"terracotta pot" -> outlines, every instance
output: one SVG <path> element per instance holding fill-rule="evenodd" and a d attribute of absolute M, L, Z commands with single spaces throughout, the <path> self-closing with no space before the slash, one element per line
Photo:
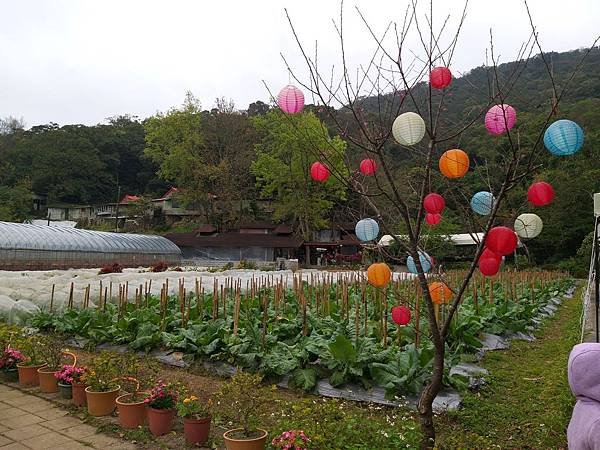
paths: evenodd
<path fill-rule="evenodd" d="M 77 383 L 72 385 L 72 401 L 75 406 L 83 406 L 87 405 L 87 399 L 85 390 L 86 388 L 85 384 Z"/>
<path fill-rule="evenodd" d="M 147 411 L 148 426 L 151 432 L 154 436 L 160 436 L 166 434 L 171 431 L 173 425 L 173 421 L 175 416 L 175 409 L 156 409 L 150 407 Z"/>
<path fill-rule="evenodd" d="M 259 428 L 257 431 L 263 433 L 262 435 L 256 438 L 248 439 L 234 439 L 227 436 L 243 430 L 242 428 L 238 428 L 227 431 L 222 435 L 225 441 L 225 445 L 227 450 L 264 450 L 266 446 L 267 435 L 268 435 L 267 431 Z"/>
<path fill-rule="evenodd" d="M 147 407 L 143 400 L 134 403 L 128 402 L 133 395 L 130 393 L 119 396 L 116 400 L 119 421 L 121 426 L 126 429 L 133 429 L 146 423 Z"/>
<path fill-rule="evenodd" d="M 19 385 L 26 387 L 38 386 L 40 382 L 39 379 L 38 369 L 46 365 L 44 364 L 40 365 L 28 366 L 24 366 L 20 364 L 17 365 L 18 371 Z"/>
<path fill-rule="evenodd" d="M 59 393 L 61 398 L 67 399 L 71 399 L 72 397 L 72 385 L 70 384 L 64 384 L 60 382 L 58 382 L 58 387 Z"/>
<path fill-rule="evenodd" d="M 93 416 L 103 416 L 110 415 L 115 410 L 116 404 L 116 398 L 119 396 L 120 386 L 116 387 L 118 388 L 105 392 L 93 392 L 89 386 L 85 390 L 88 409 L 88 413 Z"/>
<path fill-rule="evenodd" d="M 41 393 L 54 393 L 58 392 L 58 381 L 54 374 L 59 371 L 53 370 L 49 370 L 45 367 L 43 367 L 38 369 L 38 373 L 40 389 Z"/>
<path fill-rule="evenodd" d="M 16 369 L 10 369 L 1 371 L 2 377 L 6 382 L 11 382 L 13 383 L 18 381 L 18 369 L 14 368 Z"/>
<path fill-rule="evenodd" d="M 196 419 L 184 418 L 184 434 L 186 442 L 193 444 L 201 444 L 205 443 L 208 439 L 210 431 L 211 421 L 211 417 L 200 419 Z"/>

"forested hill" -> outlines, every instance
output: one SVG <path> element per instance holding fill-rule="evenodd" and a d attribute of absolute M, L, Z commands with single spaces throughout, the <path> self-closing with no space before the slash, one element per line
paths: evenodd
<path fill-rule="evenodd" d="M 45 195 L 50 203 L 91 204 L 116 200 L 118 185 L 121 192 L 156 197 L 181 180 L 178 175 L 185 173 L 200 180 L 193 188 L 202 195 L 188 200 L 203 199 L 209 191 L 225 202 L 256 199 L 265 194 L 265 185 L 256 186 L 261 164 L 252 164 L 257 159 L 256 146 L 269 128 L 257 118 L 266 117 L 271 107 L 258 100 L 242 112 L 226 101 L 220 99 L 212 110 L 202 110 L 195 99 L 188 97 L 184 106 L 145 120 L 130 116 L 115 117 L 97 126 L 44 124 L 25 129 L 19 121 L 7 119 L 0 122 L 0 220 L 22 220 L 30 215 L 31 193 Z M 538 177 L 553 182 L 557 194 L 556 203 L 537 212 L 544 221 L 544 234 L 530 247 L 546 261 L 562 259 L 574 255 L 584 236 L 592 229 L 592 193 L 600 190 L 599 136 L 600 110 L 600 50 L 596 48 L 590 52 L 561 101 L 557 116 L 576 120 L 584 129 L 586 142 L 583 150 L 572 158 L 547 158 Z M 553 99 L 553 91 L 544 61 L 538 55 L 527 62 L 507 101 L 518 110 L 519 120 L 539 121 Z M 480 109 L 488 100 L 488 69 L 479 67 L 454 80 L 444 114 L 449 121 L 457 121 L 469 111 Z M 583 50 L 560 53 L 546 53 L 546 60 L 551 67 L 559 91 L 582 58 Z M 484 158 L 493 166 L 494 155 L 482 125 L 477 127 L 460 142 L 474 159 Z M 170 140 L 187 144 L 170 146 L 173 152 L 184 151 L 186 145 L 197 145 L 191 154 L 202 160 L 202 166 L 190 171 L 193 161 L 179 158 L 185 165 L 177 166 L 177 158 L 167 159 L 164 148 L 169 148 Z M 239 217 L 260 214 L 254 207 L 230 208 Z M 498 69 L 501 78 L 513 72 L 517 62 L 502 64 Z M 366 110 L 376 108 L 377 98 L 362 99 Z M 278 209 L 278 219 L 287 219 L 288 209 Z M 233 218 L 211 217 L 208 207 L 207 220 L 216 222 Z M 323 120 L 318 108 L 311 108 Z M 269 196 L 279 195 L 275 190 Z"/>

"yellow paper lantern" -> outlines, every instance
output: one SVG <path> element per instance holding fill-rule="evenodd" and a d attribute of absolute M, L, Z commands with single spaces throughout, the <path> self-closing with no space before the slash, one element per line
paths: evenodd
<path fill-rule="evenodd" d="M 514 229 L 518 236 L 522 238 L 529 239 L 537 237 L 541 232 L 543 227 L 543 223 L 541 218 L 537 215 L 532 213 L 526 213 L 518 216 L 514 223 Z"/>
<path fill-rule="evenodd" d="M 391 271 L 387 264 L 383 263 L 374 263 L 369 266 L 367 270 L 367 277 L 369 282 L 372 286 L 379 287 L 384 287 L 388 285 L 391 279 Z"/>
<path fill-rule="evenodd" d="M 425 134 L 426 128 L 425 123 L 421 117 L 421 116 L 413 112 L 407 112 L 398 116 L 394 121 L 392 127 L 392 133 L 396 141 L 400 144 L 406 146 L 411 146 L 416 144 L 422 140 Z"/>
<path fill-rule="evenodd" d="M 439 161 L 439 167 L 442 174 L 449 178 L 459 178 L 465 175 L 469 168 L 469 157 L 463 150 L 457 149 L 452 149 L 443 153 Z"/>

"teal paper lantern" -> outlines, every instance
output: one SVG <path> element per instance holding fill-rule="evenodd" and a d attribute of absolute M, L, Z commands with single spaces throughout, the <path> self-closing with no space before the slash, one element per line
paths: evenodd
<path fill-rule="evenodd" d="M 562 119 L 551 124 L 546 130 L 544 136 L 544 146 L 553 154 L 559 156 L 565 156 L 573 154 L 580 150 L 584 142 L 584 134 L 582 128 L 576 123 L 570 120 Z"/>
<path fill-rule="evenodd" d="M 355 227 L 355 233 L 357 237 L 360 241 L 367 242 L 376 239 L 379 233 L 379 225 L 375 220 L 370 218 L 360 220 Z"/>
<path fill-rule="evenodd" d="M 492 212 L 495 200 L 493 194 L 487 191 L 480 191 L 473 195 L 470 204 L 473 211 L 478 214 L 483 216 L 488 215 Z"/>
<path fill-rule="evenodd" d="M 428 273 L 432 266 L 432 261 L 430 256 L 425 252 L 419 250 L 419 259 L 424 273 Z M 416 274 L 418 273 L 416 265 L 413 257 L 408 255 L 407 262 L 407 267 L 410 273 Z"/>

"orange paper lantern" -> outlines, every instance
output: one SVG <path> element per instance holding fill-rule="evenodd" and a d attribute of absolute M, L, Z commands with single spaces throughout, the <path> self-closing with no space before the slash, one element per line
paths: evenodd
<path fill-rule="evenodd" d="M 457 149 L 452 149 L 445 152 L 441 157 L 439 161 L 439 167 L 442 174 L 449 178 L 459 178 L 464 176 L 467 172 L 469 168 L 469 157 L 463 150 Z"/>
<path fill-rule="evenodd" d="M 429 285 L 429 292 L 433 303 L 438 304 L 445 303 L 449 302 L 452 296 L 452 292 L 446 284 L 442 282 L 434 282 Z"/>
<path fill-rule="evenodd" d="M 391 278 L 391 271 L 387 264 L 383 263 L 374 263 L 369 266 L 367 270 L 367 277 L 370 284 L 376 287 L 384 287 L 390 282 Z"/>

